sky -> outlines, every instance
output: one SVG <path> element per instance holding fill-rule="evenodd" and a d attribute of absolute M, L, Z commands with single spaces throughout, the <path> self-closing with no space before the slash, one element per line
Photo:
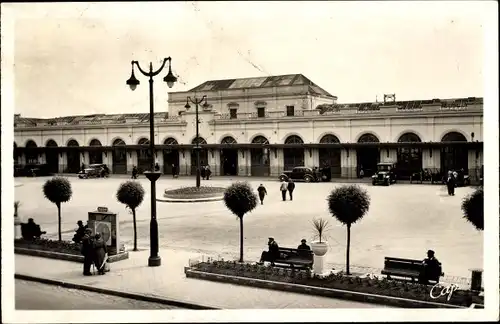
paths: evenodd
<path fill-rule="evenodd" d="M 252 2 L 90 3 L 27 3 L 2 5 L 15 20 L 13 33 L 15 112 L 27 117 L 51 117 L 100 113 L 136 113 L 149 112 L 147 77 L 136 75 L 141 83 L 133 93 L 124 83 L 130 77 L 131 60 L 138 60 L 145 69 L 151 61 L 157 68 L 164 57 L 172 57 L 173 73 L 179 76 L 179 82 L 170 90 L 162 80 L 167 70 L 155 79 L 155 112 L 168 111 L 167 91 L 186 91 L 208 80 L 213 80 L 301 73 L 338 98 L 338 103 L 348 103 L 381 100 L 384 94 L 395 93 L 397 100 L 403 100 L 483 96 L 483 48 L 487 2 L 446 1 L 410 2 Z"/>

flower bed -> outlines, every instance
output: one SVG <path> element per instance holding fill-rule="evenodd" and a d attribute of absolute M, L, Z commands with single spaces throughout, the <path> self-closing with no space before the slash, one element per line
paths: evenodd
<path fill-rule="evenodd" d="M 256 264 L 243 264 L 232 261 L 214 261 L 212 262 L 202 262 L 191 266 L 192 270 L 209 273 L 244 278 L 250 278 L 285 283 L 289 283 L 307 286 L 340 290 L 351 292 L 391 297 L 395 297 L 424 302 L 449 304 L 457 306 L 468 307 L 471 303 L 480 304 L 484 304 L 484 298 L 476 295 L 467 290 L 454 290 L 449 301 L 447 300 L 448 294 L 435 299 L 430 297 L 431 286 L 403 281 L 393 280 L 389 280 L 385 278 L 363 278 L 350 276 L 340 273 L 321 277 L 316 275 L 312 276 L 311 270 L 295 270 L 272 267 L 268 267 Z M 433 295 L 439 295 L 440 289 L 435 289 Z"/>
<path fill-rule="evenodd" d="M 42 238 L 29 241 L 22 239 L 16 239 L 14 242 L 15 247 L 40 250 L 61 253 L 76 255 L 81 255 L 81 245 L 73 242 L 65 241 L 58 241 Z"/>
<path fill-rule="evenodd" d="M 220 197 L 224 194 L 225 188 L 221 187 L 201 186 L 199 188 L 195 187 L 183 187 L 175 189 L 165 190 L 164 197 L 171 199 L 194 199 L 207 198 Z"/>

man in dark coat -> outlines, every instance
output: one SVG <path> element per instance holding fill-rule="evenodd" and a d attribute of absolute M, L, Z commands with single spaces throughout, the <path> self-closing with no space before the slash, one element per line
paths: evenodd
<path fill-rule="evenodd" d="M 82 221 L 80 219 L 77 223 L 78 227 L 75 232 L 76 232 L 72 240 L 76 243 L 81 243 L 82 240 L 85 234 L 85 230 L 89 227 L 86 225 L 84 226 Z"/>
<path fill-rule="evenodd" d="M 177 175 L 177 166 L 174 164 L 172 164 L 172 175 L 174 179 Z"/>
<path fill-rule="evenodd" d="M 260 261 L 261 263 L 265 261 L 266 261 L 270 262 L 273 267 L 274 265 L 274 261 L 279 258 L 279 248 L 278 243 L 273 239 L 275 238 L 270 237 L 268 243 L 268 251 L 263 251 L 261 257 Z"/>
<path fill-rule="evenodd" d="M 420 274 L 419 281 L 424 284 L 428 284 L 428 280 L 435 280 L 439 281 L 439 277 L 441 276 L 441 264 L 435 257 L 435 252 L 432 250 L 428 250 L 427 254 L 427 258 L 422 261 L 423 266 L 422 270 Z"/>
<path fill-rule="evenodd" d="M 456 181 L 455 177 L 453 176 L 453 172 L 449 170 L 448 175 L 446 181 L 446 183 L 448 191 L 448 195 L 450 195 L 454 196 Z"/>
<path fill-rule="evenodd" d="M 40 227 L 41 226 L 35 223 L 33 218 L 29 218 L 27 223 L 25 224 L 21 224 L 21 229 L 23 238 L 26 240 L 32 240 L 40 238 L 42 234 L 46 234 L 46 231 L 41 231 Z"/>
<path fill-rule="evenodd" d="M 92 275 L 91 271 L 91 267 L 93 263 L 94 255 L 93 243 L 92 230 L 88 228 L 85 230 L 85 234 L 82 240 L 82 246 L 81 250 L 82 254 L 84 257 L 83 275 L 88 276 Z"/>
<path fill-rule="evenodd" d="M 137 167 L 135 166 L 133 166 L 132 173 L 132 179 L 137 179 L 138 171 Z"/>
<path fill-rule="evenodd" d="M 200 171 L 202 179 L 205 180 L 206 176 L 206 170 L 205 166 L 202 165 L 200 168 L 202 169 Z"/>
<path fill-rule="evenodd" d="M 157 161 L 155 164 L 154 171 L 157 172 L 160 170 L 160 167 Z"/>
<path fill-rule="evenodd" d="M 205 172 L 206 180 L 209 180 L 211 175 L 211 170 L 208 164 L 207 166 L 206 164 L 205 168 Z"/>
<path fill-rule="evenodd" d="M 257 189 L 259 197 L 261 204 L 262 205 L 263 205 L 263 201 L 265 196 L 267 195 L 267 191 L 265 187 L 264 188 L 263 184 L 260 184 L 260 185 Z"/>
<path fill-rule="evenodd" d="M 107 250 L 106 244 L 99 233 L 96 233 L 94 238 L 93 245 L 93 261 L 98 271 L 98 274 L 103 275 L 105 274 L 105 263 L 107 262 L 106 258 Z"/>
<path fill-rule="evenodd" d="M 293 199 L 293 192 L 295 188 L 295 184 L 292 179 L 289 179 L 288 182 L 288 187 L 287 187 L 289 194 L 291 202 Z"/>
<path fill-rule="evenodd" d="M 311 250 L 311 248 L 306 243 L 306 239 L 302 239 L 301 242 L 301 243 L 297 248 L 299 255 L 304 256 L 309 256 L 309 252 L 307 252 Z"/>

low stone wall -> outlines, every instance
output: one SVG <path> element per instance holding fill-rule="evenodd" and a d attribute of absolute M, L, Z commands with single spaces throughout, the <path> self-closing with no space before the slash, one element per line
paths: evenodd
<path fill-rule="evenodd" d="M 334 298 L 351 300 L 359 302 L 372 303 L 402 308 L 444 308 L 463 309 L 464 307 L 450 304 L 438 303 L 388 296 L 378 295 L 345 290 L 336 289 L 311 286 L 286 282 L 282 282 L 230 275 L 219 274 L 201 271 L 189 267 L 185 267 L 185 271 L 186 277 L 235 284 L 284 291 L 314 295 Z M 481 305 L 475 307 L 480 309 Z"/>

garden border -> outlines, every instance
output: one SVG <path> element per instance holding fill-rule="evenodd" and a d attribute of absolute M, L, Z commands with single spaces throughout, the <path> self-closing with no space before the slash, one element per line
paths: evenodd
<path fill-rule="evenodd" d="M 47 258 L 68 261 L 73 262 L 84 263 L 84 256 L 80 255 L 58 252 L 38 249 L 19 247 L 14 247 L 14 254 L 20 254 L 38 257 L 42 257 Z M 128 259 L 129 257 L 129 252 L 123 252 L 118 254 L 109 256 L 108 263 L 112 263 Z"/>
<path fill-rule="evenodd" d="M 218 274 L 198 270 L 185 266 L 184 271 L 187 278 L 191 278 L 221 282 L 255 287 L 313 295 L 334 298 L 351 300 L 361 302 L 379 304 L 401 308 L 442 308 L 465 309 L 468 307 L 454 305 L 450 304 L 436 303 L 396 297 L 371 294 L 352 291 L 303 285 L 301 284 L 289 283 L 237 276 Z"/>

